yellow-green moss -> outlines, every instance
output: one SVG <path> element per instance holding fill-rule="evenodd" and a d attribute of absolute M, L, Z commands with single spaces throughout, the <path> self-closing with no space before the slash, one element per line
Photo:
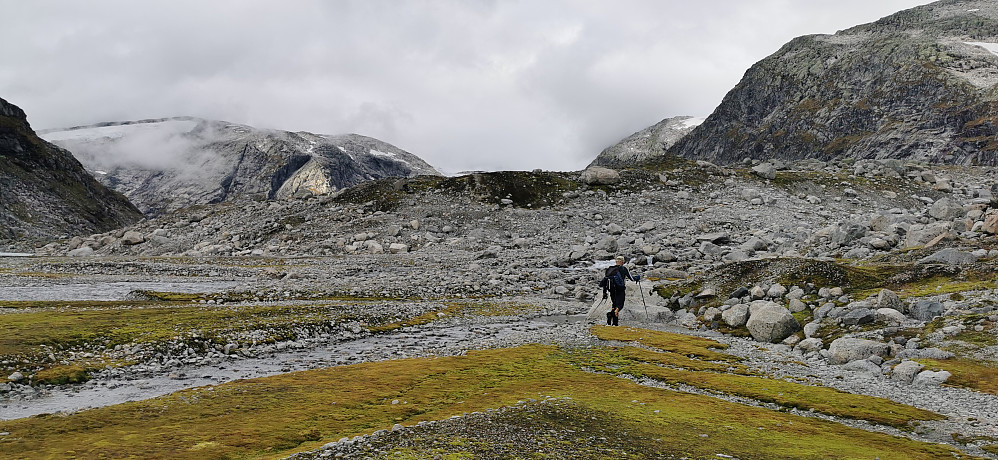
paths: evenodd
<path fill-rule="evenodd" d="M 998 396 L 998 364 L 992 363 L 986 363 L 965 358 L 955 358 L 946 360 L 918 360 L 930 370 L 945 370 L 951 373 L 951 377 L 947 380 L 946 385 L 963 387 Z"/>
<path fill-rule="evenodd" d="M 89 380 L 90 371 L 82 366 L 76 364 L 56 366 L 39 371 L 33 375 L 33 382 L 37 384 L 62 384 L 81 383 Z"/>
<path fill-rule="evenodd" d="M 471 352 L 460 357 L 390 361 L 301 372 L 187 390 L 159 398 L 57 416 L 42 416 L 0 422 L 0 429 L 11 434 L 0 441 L 0 450 L 8 457 L 62 458 L 71 456 L 93 458 L 280 458 L 302 450 L 310 450 L 339 438 L 390 428 L 395 422 L 408 425 L 516 403 L 527 398 L 570 397 L 577 405 L 612 414 L 628 428 L 658 435 L 661 454 L 711 459 L 718 451 L 741 458 L 941 458 L 953 455 L 953 448 L 859 430 L 819 419 L 801 417 L 698 395 L 645 387 L 609 376 L 583 372 L 572 367 L 555 347 L 529 346 L 519 348 Z"/>
<path fill-rule="evenodd" d="M 740 359 L 731 355 L 717 352 L 711 349 L 727 349 L 727 345 L 710 339 L 638 328 L 603 326 L 598 325 L 591 328 L 592 333 L 599 338 L 605 340 L 613 340 L 627 342 L 637 342 L 650 347 L 686 356 L 692 356 L 711 361 L 736 362 Z"/>

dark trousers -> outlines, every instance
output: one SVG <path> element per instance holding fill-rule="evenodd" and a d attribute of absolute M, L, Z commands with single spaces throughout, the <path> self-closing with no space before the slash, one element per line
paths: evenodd
<path fill-rule="evenodd" d="M 622 310 L 625 298 L 625 291 L 622 289 L 618 291 L 610 290 L 611 310 L 607 314 L 607 325 L 611 325 L 615 326 L 618 325 L 619 317 L 619 312 Z"/>

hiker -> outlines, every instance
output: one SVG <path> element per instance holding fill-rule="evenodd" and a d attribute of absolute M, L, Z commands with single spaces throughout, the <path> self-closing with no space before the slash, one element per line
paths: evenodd
<path fill-rule="evenodd" d="M 624 265 L 626 259 L 622 256 L 617 256 L 615 259 L 616 264 L 606 269 L 604 278 L 601 280 L 600 285 L 603 289 L 603 299 L 606 299 L 608 292 L 611 300 L 611 309 L 607 314 L 607 325 L 618 326 L 619 314 L 623 307 L 625 299 L 625 280 L 628 279 L 634 282 L 640 281 L 640 275 L 636 275 L 632 276 Z"/>

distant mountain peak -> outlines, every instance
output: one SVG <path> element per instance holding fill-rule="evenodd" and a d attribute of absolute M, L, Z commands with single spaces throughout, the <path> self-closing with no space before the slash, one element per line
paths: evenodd
<path fill-rule="evenodd" d="M 273 199 L 329 193 L 368 180 L 386 177 L 425 175 L 440 175 L 435 169 L 417 156 L 377 139 L 356 134 L 329 135 L 255 128 L 250 126 L 192 117 L 173 117 L 101 124 L 43 131 L 43 137 L 72 151 L 83 164 L 103 182 L 129 197 L 147 216 L 195 205 L 242 199 Z"/>
<path fill-rule="evenodd" d="M 658 123 L 633 134 L 601 152 L 589 166 L 619 167 L 634 166 L 650 158 L 661 156 L 664 152 L 696 127 L 703 123 L 704 118 L 688 116 L 680 116 L 664 119 Z"/>

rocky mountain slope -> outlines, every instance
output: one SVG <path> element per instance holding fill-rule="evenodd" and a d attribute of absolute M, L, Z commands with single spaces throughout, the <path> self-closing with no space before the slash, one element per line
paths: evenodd
<path fill-rule="evenodd" d="M 135 222 L 141 217 L 139 211 L 124 197 L 107 189 L 88 174 L 80 163 L 67 151 L 40 139 L 31 128 L 23 110 L 0 98 L 0 244 L 12 244 L 22 249 L 35 241 L 49 240 L 66 235 L 85 235 L 103 232 Z"/>
<path fill-rule="evenodd" d="M 748 158 L 792 160 L 810 158 L 908 159 L 946 164 L 998 164 L 998 119 L 995 114 L 998 91 L 998 7 L 991 1 L 945 0 L 893 14 L 875 22 L 828 35 L 810 35 L 794 39 L 772 55 L 752 66 L 706 121 L 672 148 L 671 152 L 686 158 L 729 164 Z"/>
<path fill-rule="evenodd" d="M 184 117 L 98 125 L 46 131 L 40 134 L 46 139 L 68 149 L 103 183 L 125 195 L 147 215 L 155 215 L 194 205 L 229 201 L 239 199 L 272 199 L 300 195 L 323 194 L 376 178 L 440 174 L 418 157 L 379 140 L 354 134 L 333 136 L 260 129 L 224 122 Z"/>
<path fill-rule="evenodd" d="M 640 163 L 647 159 L 659 156 L 705 120 L 688 116 L 680 116 L 665 119 L 654 125 L 631 135 L 612 146 L 602 151 L 589 166 L 599 166 L 615 168 L 632 166 Z"/>

